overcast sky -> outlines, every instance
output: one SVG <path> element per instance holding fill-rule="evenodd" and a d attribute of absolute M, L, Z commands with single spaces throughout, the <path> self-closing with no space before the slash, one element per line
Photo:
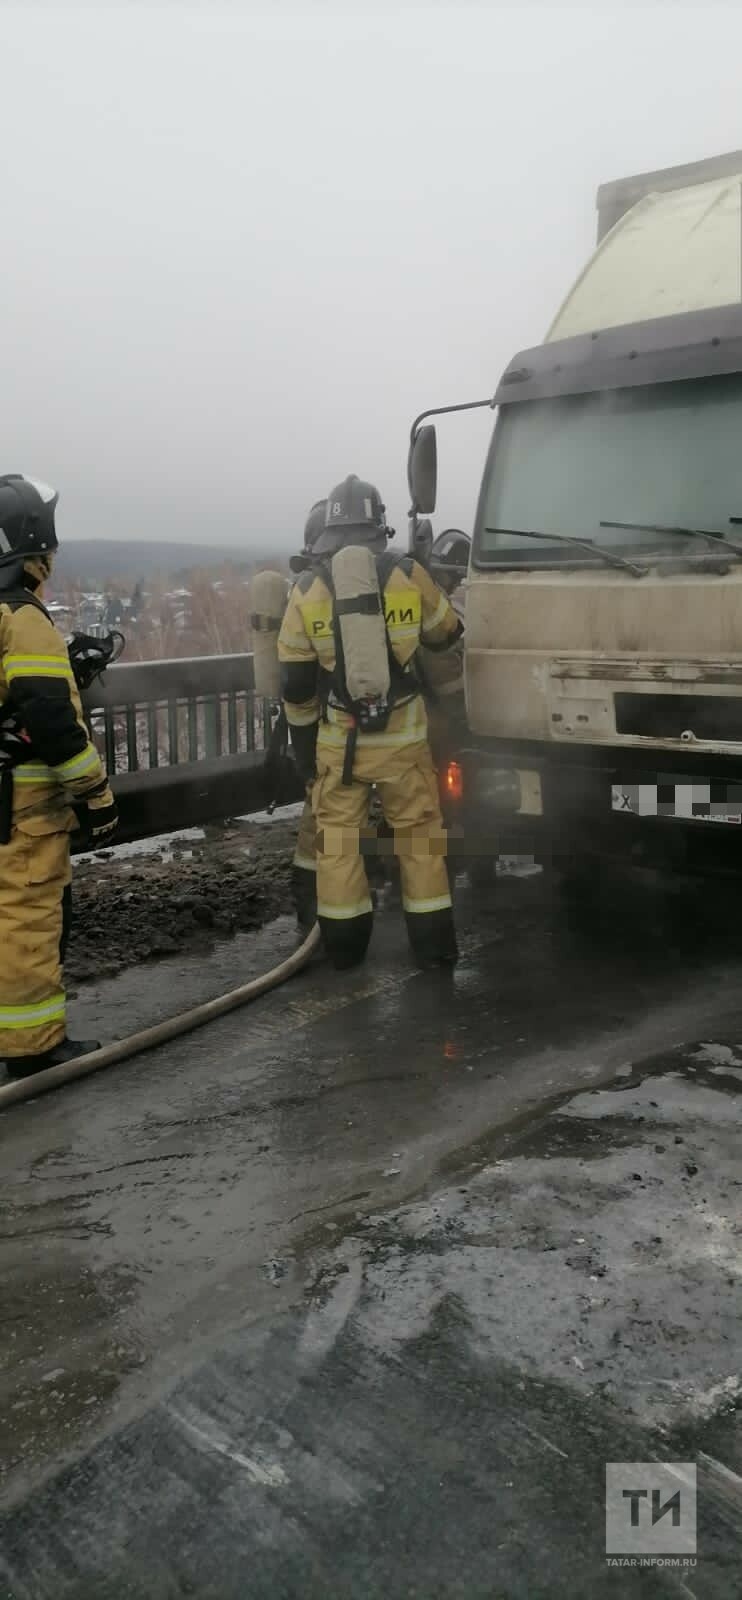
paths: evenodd
<path fill-rule="evenodd" d="M 514 350 L 537 343 L 595 239 L 595 189 L 601 181 L 742 147 L 742 9 L 730 5 L 587 8 L 354 4 L 209 5 L 0 6 L 1 94 L 2 466 L 46 478 L 60 488 L 60 535 L 184 539 L 295 547 L 310 503 L 352 470 L 377 482 L 402 539 L 407 509 L 405 466 L 409 421 L 423 407 L 489 395 Z M 453 522 L 470 528 L 491 416 L 486 412 L 441 428 L 439 529 Z"/>

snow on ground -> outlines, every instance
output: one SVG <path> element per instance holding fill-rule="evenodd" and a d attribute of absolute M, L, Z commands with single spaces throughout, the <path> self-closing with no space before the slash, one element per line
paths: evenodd
<path fill-rule="evenodd" d="M 174 844 L 198 842 L 205 838 L 205 830 L 199 827 L 183 828 L 149 838 L 118 845 L 104 847 L 103 851 L 83 852 L 75 855 L 73 864 L 88 864 L 100 860 L 103 853 L 107 859 L 124 860 L 133 857 L 171 853 Z M 298 802 L 278 808 L 272 812 L 265 810 L 237 817 L 236 821 L 269 826 L 294 821 L 299 817 L 303 808 L 303 802 Z"/>

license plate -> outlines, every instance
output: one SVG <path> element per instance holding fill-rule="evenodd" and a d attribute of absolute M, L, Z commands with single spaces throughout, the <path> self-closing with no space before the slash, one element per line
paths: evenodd
<path fill-rule="evenodd" d="M 669 784 L 613 784 L 611 794 L 611 806 L 613 811 L 644 817 L 674 818 L 683 820 L 741 826 L 742 822 L 742 802 L 719 797 L 725 786 L 715 783 L 694 782 Z"/>

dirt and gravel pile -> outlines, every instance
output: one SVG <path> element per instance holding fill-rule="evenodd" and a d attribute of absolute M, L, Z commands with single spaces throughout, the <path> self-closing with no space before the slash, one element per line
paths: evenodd
<path fill-rule="evenodd" d="M 208 828 L 203 838 L 172 838 L 161 850 L 130 855 L 108 851 L 75 863 L 73 877 L 74 922 L 66 963 L 67 982 L 89 981 L 134 964 L 172 955 L 211 949 L 218 940 L 257 928 L 280 914 L 291 912 L 290 871 L 296 836 L 296 819 L 263 824 L 243 820 Z"/>
<path fill-rule="evenodd" d="M 295 914 L 291 892 L 291 865 L 295 848 L 299 806 L 267 821 L 243 818 L 209 826 L 200 837 L 170 835 L 158 848 L 153 840 L 137 849 L 106 850 L 73 861 L 73 926 L 65 964 L 67 984 L 91 981 L 133 965 L 179 954 L 211 950 L 220 939 L 259 928 L 281 914 Z M 384 883 L 391 867 L 371 857 L 364 862 L 371 885 Z M 372 807 L 372 820 L 380 821 L 380 812 Z"/>

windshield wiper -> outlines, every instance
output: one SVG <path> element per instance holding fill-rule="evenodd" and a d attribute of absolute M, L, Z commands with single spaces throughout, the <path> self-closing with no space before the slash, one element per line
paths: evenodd
<path fill-rule="evenodd" d="M 586 550 L 592 555 L 597 555 L 609 565 L 630 571 L 637 578 L 645 576 L 648 569 L 627 560 L 608 551 L 591 541 L 576 537 L 533 530 L 485 527 L 485 531 L 491 534 L 538 539 L 546 541 L 570 545 Z"/>
<path fill-rule="evenodd" d="M 742 546 L 731 541 L 722 533 L 718 531 L 672 525 L 650 524 L 635 522 L 601 521 L 599 527 L 701 538 L 713 543 L 722 545 L 725 549 L 742 557 Z"/>

